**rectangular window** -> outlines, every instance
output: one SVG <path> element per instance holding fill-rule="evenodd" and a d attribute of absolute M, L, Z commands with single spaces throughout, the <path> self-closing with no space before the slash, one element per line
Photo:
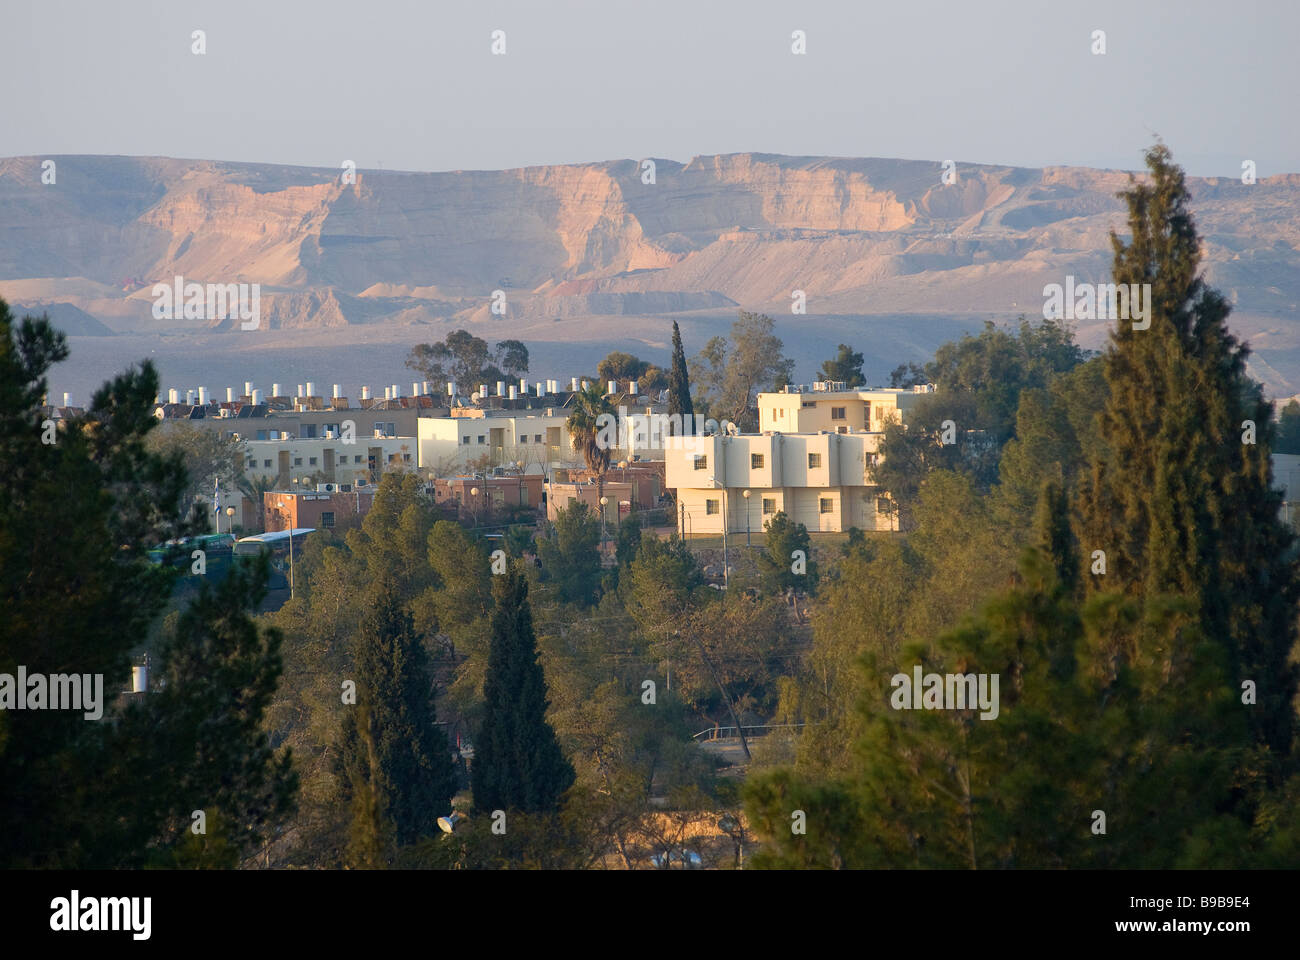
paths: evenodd
<path fill-rule="evenodd" d="M 406 462 L 410 462 L 411 460 L 411 456 L 408 452 L 407 454 L 403 454 L 403 461 Z"/>
<path fill-rule="evenodd" d="M 808 453 L 808 469 L 820 469 L 822 464 L 821 455 L 820 453 Z"/>
<path fill-rule="evenodd" d="M 882 514 L 889 514 L 891 511 L 890 501 L 888 497 L 876 497 L 876 512 Z"/>
<path fill-rule="evenodd" d="M 335 516 L 334 512 L 323 511 L 321 515 L 321 523 L 323 527 L 330 528 L 334 527 L 335 523 Z"/>
<path fill-rule="evenodd" d="M 762 513 L 765 515 L 770 515 L 776 513 L 776 502 L 775 498 L 762 498 Z"/>
<path fill-rule="evenodd" d="M 819 498 L 819 512 L 822 514 L 828 514 L 833 513 L 834 506 L 834 502 L 832 498 Z"/>
<path fill-rule="evenodd" d="M 842 420 L 846 419 L 846 407 L 831 407 L 831 416 L 832 420 Z"/>
<path fill-rule="evenodd" d="M 693 462 L 693 469 L 698 471 L 707 469 L 708 461 L 707 455 L 695 455 Z"/>
<path fill-rule="evenodd" d="M 842 425 L 837 428 L 837 432 L 840 434 L 848 434 L 848 426 Z"/>
<path fill-rule="evenodd" d="M 302 466 L 302 457 L 296 457 L 293 462 L 294 466 L 298 466 L 298 467 Z"/>
<path fill-rule="evenodd" d="M 485 435 L 477 435 L 477 443 L 481 445 L 485 443 Z"/>
<path fill-rule="evenodd" d="M 764 468 L 764 454 L 751 454 L 751 470 L 760 470 Z"/>
<path fill-rule="evenodd" d="M 362 461 L 362 455 L 354 455 L 354 464 L 360 464 Z"/>
<path fill-rule="evenodd" d="M 301 424 L 301 437 L 306 438 L 316 438 L 317 434 L 317 428 L 315 424 Z"/>
<path fill-rule="evenodd" d="M 317 466 L 317 459 L 319 458 L 313 457 L 309 457 L 309 466 Z"/>
<path fill-rule="evenodd" d="M 470 444 L 470 437 L 467 435 L 462 438 L 462 445 L 466 445 Z"/>
<path fill-rule="evenodd" d="M 251 469 L 256 467 L 256 458 L 248 458 L 247 464 L 247 468 Z"/>
<path fill-rule="evenodd" d="M 534 435 L 534 442 L 540 444 L 542 441 L 542 435 Z"/>
<path fill-rule="evenodd" d="M 258 430 L 256 433 L 256 439 L 260 441 L 264 441 L 268 439 L 268 430 Z"/>
<path fill-rule="evenodd" d="M 719 513 L 719 507 L 720 501 L 715 499 L 708 499 L 706 502 L 706 515 L 714 515 Z"/>
<path fill-rule="evenodd" d="M 524 434 L 520 436 L 520 444 L 528 444 L 528 435 Z"/>
<path fill-rule="evenodd" d="M 272 465 L 272 460 L 268 459 L 263 460 L 263 467 L 266 469 L 270 469 Z"/>
<path fill-rule="evenodd" d="M 816 408 L 816 402 L 814 401 L 801 401 L 801 408 Z"/>

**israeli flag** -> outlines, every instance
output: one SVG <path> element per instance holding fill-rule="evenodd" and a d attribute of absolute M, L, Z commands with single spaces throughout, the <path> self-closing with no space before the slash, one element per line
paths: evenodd
<path fill-rule="evenodd" d="M 213 509 L 214 513 L 220 513 L 220 488 L 219 477 L 214 477 L 214 494 Z"/>

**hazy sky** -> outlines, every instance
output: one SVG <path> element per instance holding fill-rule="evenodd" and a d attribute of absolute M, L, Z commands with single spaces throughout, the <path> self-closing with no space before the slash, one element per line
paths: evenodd
<path fill-rule="evenodd" d="M 364 168 L 424 170 L 477 169 L 654 156 L 685 161 L 694 155 L 743 151 L 1005 163 L 1141 167 L 1141 151 L 1160 133 L 1190 174 L 1240 176 L 1242 159 L 1255 160 L 1259 175 L 1299 171 L 1300 2 L 979 0 L 785 0 L 442 2 L 243 0 L 204 1 L 0 0 L 7 80 L 0 102 L 0 156 L 67 154 L 156 155 L 338 167 L 347 158 Z M 807 55 L 791 54 L 791 32 L 806 31 Z M 206 55 L 190 52 L 194 29 L 206 30 Z M 506 55 L 491 55 L 491 33 L 506 33 Z M 1106 31 L 1106 55 L 1090 52 L 1095 29 Z"/>

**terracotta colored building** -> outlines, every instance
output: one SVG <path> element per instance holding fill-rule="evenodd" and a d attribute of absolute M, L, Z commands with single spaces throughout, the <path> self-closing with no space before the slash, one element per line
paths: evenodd
<path fill-rule="evenodd" d="M 373 503 L 375 487 L 357 488 L 350 492 L 264 492 L 266 533 L 293 528 L 329 529 L 349 518 L 365 516 Z"/>
<path fill-rule="evenodd" d="M 437 503 L 457 502 L 465 509 L 482 513 L 501 508 L 522 506 L 540 510 L 543 502 L 544 478 L 539 474 L 511 474 L 503 476 L 471 476 L 465 475 L 435 479 L 434 484 L 434 498 Z M 475 489 L 479 491 L 477 495 L 473 493 Z"/>

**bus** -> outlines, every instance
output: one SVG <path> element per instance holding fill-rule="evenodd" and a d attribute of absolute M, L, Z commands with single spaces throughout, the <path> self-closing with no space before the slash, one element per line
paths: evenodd
<path fill-rule="evenodd" d="M 264 552 L 269 553 L 271 569 L 268 590 L 288 589 L 292 550 L 301 549 L 301 545 L 306 536 L 314 532 L 316 528 L 296 528 L 291 530 L 277 531 L 244 537 L 235 542 L 233 552 L 235 559 L 250 559 Z"/>
<path fill-rule="evenodd" d="M 193 550 L 203 550 L 206 556 L 205 561 L 210 572 L 224 571 L 228 566 L 235 543 L 235 537 L 229 533 L 201 535 L 168 541 L 147 551 L 148 561 L 157 565 L 166 562 L 177 568 L 187 568 L 191 566 Z"/>

